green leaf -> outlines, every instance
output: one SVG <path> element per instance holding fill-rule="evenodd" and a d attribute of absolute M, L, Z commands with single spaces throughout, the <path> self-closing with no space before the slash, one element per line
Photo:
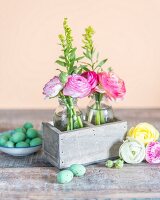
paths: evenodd
<path fill-rule="evenodd" d="M 95 49 L 92 49 L 91 52 L 92 58 L 94 53 L 95 53 Z"/>
<path fill-rule="evenodd" d="M 70 57 L 70 61 L 72 62 L 75 61 L 75 53 L 71 53 L 69 57 Z"/>
<path fill-rule="evenodd" d="M 89 59 L 91 59 L 91 57 L 89 53 L 87 52 L 85 52 L 87 53 L 83 52 L 84 56 Z"/>
<path fill-rule="evenodd" d="M 82 74 L 82 71 L 84 70 L 80 69 L 77 73 L 78 74 Z"/>
<path fill-rule="evenodd" d="M 76 48 L 71 48 L 73 49 L 69 50 L 69 53 L 76 53 L 74 52 L 78 49 Z"/>
<path fill-rule="evenodd" d="M 75 71 L 76 67 L 77 66 L 70 65 L 70 67 L 68 69 L 68 74 L 70 75 Z"/>
<path fill-rule="evenodd" d="M 65 57 L 63 56 L 59 56 L 60 59 L 64 59 L 65 61 Z"/>
<path fill-rule="evenodd" d="M 86 71 L 89 71 L 89 68 L 88 70 L 87 65 L 80 65 L 80 68 Z"/>
<path fill-rule="evenodd" d="M 67 56 L 69 54 L 69 50 L 70 49 L 66 48 L 62 51 L 64 51 L 64 55 Z"/>
<path fill-rule="evenodd" d="M 105 59 L 100 62 L 99 63 L 97 66 L 97 67 L 101 67 L 104 63 L 105 64 L 108 59 Z"/>
<path fill-rule="evenodd" d="M 82 57 L 78 57 L 77 56 L 76 61 L 78 61 L 84 58 L 84 56 L 80 56 Z"/>
<path fill-rule="evenodd" d="M 97 62 L 99 58 L 99 52 L 97 52 L 96 58 Z"/>
<path fill-rule="evenodd" d="M 110 66 L 108 69 L 109 72 L 112 72 L 113 70 Z"/>
<path fill-rule="evenodd" d="M 75 71 L 75 73 L 81 74 L 83 70 L 85 71 L 89 71 L 89 68 L 88 70 L 87 65 L 80 65 Z"/>
<path fill-rule="evenodd" d="M 66 66 L 66 63 L 62 61 L 58 60 L 56 60 L 56 63 L 62 66 Z"/>
<path fill-rule="evenodd" d="M 67 73 L 62 71 L 59 76 L 61 83 L 66 83 L 68 78 L 68 74 Z"/>

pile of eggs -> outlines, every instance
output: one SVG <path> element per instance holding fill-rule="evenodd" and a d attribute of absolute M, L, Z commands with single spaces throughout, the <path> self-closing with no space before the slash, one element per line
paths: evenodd
<path fill-rule="evenodd" d="M 10 131 L 3 133 L 0 137 L 0 146 L 5 147 L 22 147 L 20 148 L 27 147 L 32 147 L 43 144 L 42 143 L 42 140 L 40 135 L 38 131 L 39 130 L 37 130 L 33 128 L 33 124 L 29 122 L 26 122 L 23 126 L 12 131 Z"/>
<path fill-rule="evenodd" d="M 57 174 L 57 182 L 61 184 L 68 183 L 71 181 L 72 181 L 72 180 L 74 176 L 79 177 L 83 176 L 86 172 L 86 168 L 83 165 L 79 164 L 72 164 L 69 168 L 61 171 Z"/>

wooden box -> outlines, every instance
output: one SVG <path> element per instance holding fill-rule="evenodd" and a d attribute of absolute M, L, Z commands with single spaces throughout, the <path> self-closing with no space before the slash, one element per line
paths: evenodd
<path fill-rule="evenodd" d="M 79 129 L 71 131 L 66 131 L 62 132 L 56 128 L 50 123 L 42 122 L 43 128 L 43 149 L 46 156 L 49 162 L 60 169 L 69 167 L 72 164 L 87 164 L 96 163 L 100 161 L 105 160 L 109 158 L 118 156 L 118 151 L 127 131 L 127 122 L 118 120 L 116 122 L 108 123 L 103 125 L 95 126 L 91 124 L 85 123 L 86 127 Z"/>

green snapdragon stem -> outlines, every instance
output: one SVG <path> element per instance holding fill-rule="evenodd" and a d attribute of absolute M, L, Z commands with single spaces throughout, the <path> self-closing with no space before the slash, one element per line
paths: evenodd
<path fill-rule="evenodd" d="M 77 118 L 79 125 L 80 128 L 83 128 L 83 124 L 82 120 L 80 116 L 77 117 Z"/>
<path fill-rule="evenodd" d="M 100 125 L 100 117 L 99 106 L 99 102 L 96 102 L 96 110 L 95 123 L 96 125 Z"/>
<path fill-rule="evenodd" d="M 101 103 L 103 96 L 103 94 L 97 93 L 95 94 L 96 104 L 96 112 L 95 121 L 95 125 L 98 125 L 106 123 L 105 122 L 104 114 L 102 108 L 101 107 Z"/>
<path fill-rule="evenodd" d="M 82 128 L 83 126 L 82 120 L 80 116 L 77 116 L 77 113 L 74 107 L 73 100 L 71 97 L 68 97 L 68 101 L 70 109 L 70 115 L 71 119 L 70 120 L 70 124 L 71 130 L 78 128 Z"/>
<path fill-rule="evenodd" d="M 96 106 L 96 112 L 95 121 L 95 125 L 100 125 L 101 124 L 100 115 L 100 102 L 99 93 L 97 93 L 95 94 L 95 98 L 96 104 L 95 102 Z"/>
<path fill-rule="evenodd" d="M 105 121 L 103 110 L 100 110 L 100 121 L 102 125 L 103 123 L 104 125 Z"/>
<path fill-rule="evenodd" d="M 69 123 L 70 119 L 68 119 L 67 124 L 67 131 L 71 130 L 70 129 L 70 121 Z M 68 106 L 67 108 L 67 114 L 70 112 Z M 69 116 L 69 118 L 70 118 L 70 117 Z"/>
<path fill-rule="evenodd" d="M 70 130 L 73 130 L 74 129 L 73 118 L 71 117 L 69 117 Z"/>
<path fill-rule="evenodd" d="M 100 119 L 100 123 L 103 124 L 105 123 L 104 113 L 102 107 L 101 108 L 101 103 L 103 96 L 104 95 L 99 93 L 99 98 L 98 99 L 99 103 L 99 107 Z"/>
<path fill-rule="evenodd" d="M 81 128 L 83 127 L 83 123 L 81 117 L 77 115 L 77 113 L 74 107 L 74 105 L 72 97 L 66 96 L 63 95 L 63 93 L 59 93 L 59 97 L 62 98 L 67 108 L 67 119 L 68 117 L 67 124 L 67 131 L 76 129 L 77 128 Z"/>

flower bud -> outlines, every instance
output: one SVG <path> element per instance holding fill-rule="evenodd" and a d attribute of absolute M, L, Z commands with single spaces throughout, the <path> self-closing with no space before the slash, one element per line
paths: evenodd
<path fill-rule="evenodd" d="M 106 167 L 111 168 L 114 166 L 114 162 L 111 160 L 107 160 L 105 164 Z"/>
<path fill-rule="evenodd" d="M 124 164 L 124 161 L 120 159 L 119 159 L 117 160 L 116 160 L 114 164 L 115 168 L 119 169 L 123 168 Z"/>

